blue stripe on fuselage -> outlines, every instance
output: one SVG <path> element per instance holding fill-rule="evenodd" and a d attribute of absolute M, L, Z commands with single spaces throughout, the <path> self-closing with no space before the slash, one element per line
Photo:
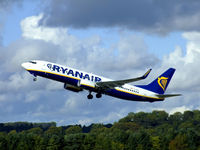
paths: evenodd
<path fill-rule="evenodd" d="M 114 89 L 109 89 L 111 90 L 107 90 L 105 93 L 105 94 L 115 97 L 120 98 L 125 100 L 136 101 L 147 101 L 151 102 L 156 101 L 161 101 L 164 99 L 156 99 L 142 96 L 134 94 L 135 93 L 129 93 L 121 91 Z"/>
<path fill-rule="evenodd" d="M 33 70 L 27 70 L 32 74 L 33 74 L 47 78 L 61 82 L 67 83 L 72 85 L 77 86 L 78 82 L 80 79 L 77 78 L 77 79 L 64 76 L 61 75 L 48 72 L 39 71 Z"/>

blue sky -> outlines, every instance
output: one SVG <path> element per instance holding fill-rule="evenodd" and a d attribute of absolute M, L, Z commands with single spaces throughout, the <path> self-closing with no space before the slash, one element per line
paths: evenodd
<path fill-rule="evenodd" d="M 37 0 L 35 1 L 25 1 L 19 6 L 16 5 L 12 6 L 12 11 L 7 14 L 6 16 L 4 28 L 3 33 L 3 45 L 6 46 L 10 44 L 11 42 L 15 41 L 21 37 L 21 32 L 20 21 L 29 16 L 36 15 L 39 13 L 38 2 Z"/>
<path fill-rule="evenodd" d="M 200 63 L 199 59 L 200 53 L 200 38 L 199 27 L 200 14 L 198 6 L 194 5 L 193 1 L 189 2 L 184 0 L 179 3 L 170 0 L 167 5 L 158 3 L 153 1 L 144 5 L 137 1 L 128 0 L 127 4 L 122 2 L 117 2 L 110 0 L 109 3 L 95 0 L 93 4 L 88 0 L 83 3 L 78 0 L 74 1 L 68 0 L 42 2 L 38 1 L 19 1 L 11 0 L 4 3 L 0 2 L 5 7 L 0 7 L 0 9 L 3 13 L 1 21 L 0 32 L 2 39 L 0 62 L 0 69 L 5 71 L 0 73 L 0 116 L 5 116 L 0 118 L 0 122 L 27 121 L 39 122 L 56 121 L 58 125 L 75 124 L 106 123 L 113 122 L 125 116 L 130 112 L 160 110 L 164 110 L 170 113 L 178 111 L 200 109 L 199 76 L 192 77 L 200 72 L 198 68 Z M 180 93 L 184 96 L 167 99 L 163 102 L 153 103 L 142 103 L 127 101 L 105 96 L 101 100 L 95 99 L 89 102 L 86 97 L 88 93 L 86 91 L 79 94 L 64 90 L 61 83 L 40 78 L 36 83 L 32 83 L 32 76 L 21 68 L 20 64 L 31 59 L 40 59 L 54 62 L 91 72 L 111 78 L 116 79 L 135 77 L 144 73 L 149 68 L 153 68 L 152 72 L 146 80 L 136 84 L 147 84 L 157 76 L 170 67 L 176 68 L 176 72 L 172 81 L 167 91 L 169 93 Z M 144 6 L 148 10 L 146 15 L 141 12 Z M 122 13 L 117 14 L 119 8 Z M 176 5 L 180 5 L 177 11 Z M 186 7 L 187 11 L 182 10 Z M 190 25 L 186 24 L 190 21 Z"/>

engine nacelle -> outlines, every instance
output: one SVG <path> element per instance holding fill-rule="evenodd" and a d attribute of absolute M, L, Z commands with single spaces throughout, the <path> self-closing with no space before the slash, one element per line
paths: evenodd
<path fill-rule="evenodd" d="M 81 87 L 72 85 L 65 83 L 64 86 L 65 89 L 75 92 L 78 92 L 83 91 L 83 87 L 82 89 Z"/>

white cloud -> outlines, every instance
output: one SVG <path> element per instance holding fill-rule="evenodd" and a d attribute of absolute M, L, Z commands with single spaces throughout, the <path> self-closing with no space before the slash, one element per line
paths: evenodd
<path fill-rule="evenodd" d="M 106 116 L 102 118 L 100 122 L 103 123 L 112 123 L 122 118 L 123 117 L 124 117 L 123 113 L 121 111 L 117 112 L 111 112 L 113 111 L 109 112 L 110 113 Z"/>
<path fill-rule="evenodd" d="M 78 124 L 85 125 L 89 125 L 95 122 L 91 119 L 89 118 L 86 119 L 82 119 L 78 121 Z"/>
<path fill-rule="evenodd" d="M 131 67 L 137 69 L 146 66 L 154 66 L 158 59 L 147 51 L 147 47 L 144 42 L 142 38 L 137 36 L 121 35 L 119 42 L 115 44 L 115 47 L 106 48 L 102 47 L 101 43 L 102 39 L 98 36 L 89 37 L 83 40 L 79 39 L 75 36 L 71 35 L 67 32 L 67 28 L 62 28 L 56 27 L 52 28 L 43 26 L 39 26 L 39 21 L 43 15 L 41 14 L 38 16 L 32 16 L 25 19 L 21 22 L 21 25 L 23 33 L 23 37 L 29 39 L 35 39 L 45 41 L 59 46 L 60 50 L 55 52 L 60 54 L 56 56 L 60 57 L 57 61 L 68 64 L 78 67 L 83 67 L 82 64 L 88 64 L 87 66 L 83 65 L 87 68 L 89 72 L 92 69 L 99 68 L 107 71 L 111 69 L 116 70 L 117 73 L 119 69 L 127 69 Z"/>
<path fill-rule="evenodd" d="M 32 102 L 38 100 L 39 100 L 40 96 L 42 92 L 43 91 L 31 91 L 27 93 L 25 98 L 25 102 L 30 103 L 28 102 Z"/>
<path fill-rule="evenodd" d="M 174 51 L 164 58 L 164 60 L 162 64 L 164 66 L 171 66 L 176 68 L 177 70 L 175 74 L 175 76 L 173 80 L 175 88 L 181 90 L 185 92 L 190 91 L 190 92 L 194 90 L 196 91 L 200 90 L 200 75 L 199 77 L 200 71 L 199 67 L 200 61 L 200 43 L 199 45 L 200 39 L 200 33 L 194 32 L 186 32 L 188 33 L 183 33 L 183 37 L 187 39 L 186 52 L 184 56 L 183 52 L 184 51 L 177 47 Z"/>
<path fill-rule="evenodd" d="M 65 28 L 51 28 L 47 27 L 39 26 L 39 22 L 40 20 L 43 16 L 43 14 L 39 14 L 41 15 L 28 17 L 21 21 L 22 35 L 22 36 L 26 38 L 31 39 L 43 40 L 47 42 L 52 42 L 54 44 L 58 45 L 64 41 L 65 41 L 67 34 L 67 29 Z"/>
<path fill-rule="evenodd" d="M 174 114 L 175 112 L 179 112 L 184 113 L 184 111 L 191 110 L 191 107 L 182 106 L 180 107 L 176 107 L 172 109 L 169 113 L 170 114 Z"/>

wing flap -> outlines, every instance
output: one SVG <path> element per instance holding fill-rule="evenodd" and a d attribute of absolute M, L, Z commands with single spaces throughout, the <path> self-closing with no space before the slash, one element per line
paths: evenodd
<path fill-rule="evenodd" d="M 98 82 L 96 84 L 97 86 L 105 89 L 110 88 L 108 89 L 113 89 L 115 87 L 120 87 L 125 84 L 128 83 L 137 81 L 145 79 L 149 74 L 150 73 L 152 69 L 149 69 L 144 75 L 140 77 L 134 78 L 123 80 L 112 81 Z"/>

